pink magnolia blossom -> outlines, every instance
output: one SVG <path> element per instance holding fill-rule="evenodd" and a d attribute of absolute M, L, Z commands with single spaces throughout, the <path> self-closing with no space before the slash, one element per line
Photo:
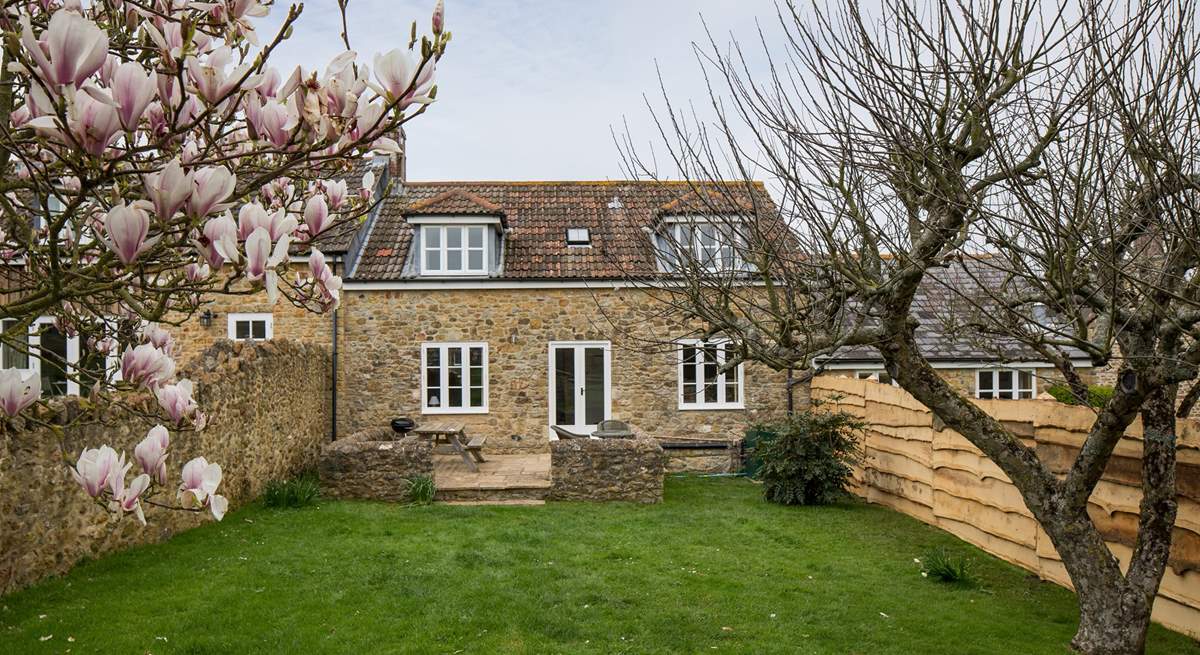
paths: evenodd
<path fill-rule="evenodd" d="M 275 148 L 282 148 L 290 142 L 292 132 L 299 123 L 299 118 L 294 105 L 283 104 L 274 100 L 268 100 L 259 108 L 258 122 L 255 126 L 261 136 L 266 138 Z"/>
<path fill-rule="evenodd" d="M 361 199 L 365 202 L 370 202 L 374 193 L 375 179 L 374 172 L 368 171 L 362 176 L 362 185 L 359 194 Z"/>
<path fill-rule="evenodd" d="M 177 383 L 164 385 L 156 390 L 155 394 L 161 407 L 165 410 L 173 422 L 177 425 L 181 424 L 183 420 L 188 417 L 198 408 L 192 397 L 193 386 L 190 380 L 184 379 Z"/>
<path fill-rule="evenodd" d="M 140 383 L 150 388 L 156 388 L 174 377 L 176 366 L 174 360 L 160 349 L 149 343 L 145 343 L 132 348 L 127 348 L 122 355 L 121 368 L 122 379 L 131 383 Z"/>
<path fill-rule="evenodd" d="M 164 353 L 168 355 L 172 354 L 174 345 L 174 341 L 169 331 L 161 327 L 159 324 L 151 322 L 144 327 L 141 334 L 142 341 L 150 344 L 159 349 Z"/>
<path fill-rule="evenodd" d="M 330 216 L 328 207 L 324 196 L 319 194 L 309 199 L 305 207 L 304 215 L 304 219 L 308 229 L 310 237 L 314 237 L 318 235 L 328 228 L 330 223 Z"/>
<path fill-rule="evenodd" d="M 340 303 L 340 293 L 342 286 L 341 278 L 333 274 L 327 264 L 324 254 L 314 248 L 309 258 L 309 264 L 314 284 L 320 295 L 319 299 L 322 307 L 325 311 L 336 309 Z"/>
<path fill-rule="evenodd" d="M 105 243 L 126 266 L 135 261 L 140 254 L 155 244 L 159 238 L 147 239 L 150 223 L 148 214 L 144 207 L 144 201 L 139 201 L 130 205 L 120 204 L 113 207 L 106 215 L 104 225 L 107 236 Z"/>
<path fill-rule="evenodd" d="M 154 98 L 156 91 L 155 78 L 150 74 L 137 62 L 129 61 L 118 66 L 113 74 L 111 90 L 114 99 L 119 106 L 118 115 L 122 126 L 128 131 L 134 130 L 147 107 Z"/>
<path fill-rule="evenodd" d="M 412 85 L 417 74 L 417 68 L 420 62 L 411 50 L 394 49 L 384 54 L 376 55 L 374 59 L 374 72 L 380 86 L 376 91 L 391 101 L 401 98 L 407 93 Z"/>
<path fill-rule="evenodd" d="M 444 27 L 444 4 L 443 0 L 438 0 L 436 4 L 432 17 L 432 32 L 436 35 L 441 35 Z"/>
<path fill-rule="evenodd" d="M 196 283 L 207 279 L 211 274 L 211 269 L 208 263 L 199 263 L 193 262 L 185 265 L 185 277 L 189 282 Z"/>
<path fill-rule="evenodd" d="M 266 227 L 257 227 L 246 240 L 246 275 L 248 280 L 253 281 L 263 280 L 267 295 L 268 303 L 272 305 L 277 301 L 279 277 L 275 269 L 278 265 L 287 259 L 290 242 L 290 236 L 285 234 L 276 243 L 272 252 L 270 235 Z"/>
<path fill-rule="evenodd" d="M 166 466 L 167 450 L 170 440 L 167 428 L 159 423 L 149 430 L 146 437 L 135 447 L 134 456 L 143 472 L 151 476 L 158 484 L 166 484 Z"/>
<path fill-rule="evenodd" d="M 41 395 L 41 379 L 35 370 L 25 373 L 20 369 L 12 368 L 0 369 L 0 411 L 11 418 L 38 400 Z"/>
<path fill-rule="evenodd" d="M 40 39 L 35 41 L 28 15 L 21 15 L 22 29 L 21 42 L 39 69 L 44 80 L 51 86 L 66 85 L 77 87 L 85 80 L 100 69 L 108 56 L 108 35 L 91 21 L 74 12 L 66 11 L 55 11 Z"/>
<path fill-rule="evenodd" d="M 282 209 L 269 213 L 258 203 L 247 203 L 239 209 L 238 228 L 238 237 L 247 240 L 257 227 L 265 228 L 271 241 L 276 241 L 286 235 L 291 235 L 295 230 L 298 224 L 297 220 Z"/>
<path fill-rule="evenodd" d="M 236 176 L 226 168 L 218 166 L 201 168 L 195 172 L 193 178 L 194 191 L 190 195 L 187 202 L 188 215 L 194 218 L 201 218 L 213 212 L 227 199 L 234 190 L 236 185 Z"/>
<path fill-rule="evenodd" d="M 210 463 L 203 457 L 197 457 L 186 463 L 182 471 L 182 481 L 179 492 L 180 501 L 182 506 L 189 509 L 199 509 L 209 505 L 215 519 L 221 520 L 228 508 L 227 498 L 215 493 L 222 479 L 222 470 L 218 464 Z"/>
<path fill-rule="evenodd" d="M 108 101 L 98 99 L 90 93 L 76 93 L 72 111 L 68 113 L 68 128 L 77 142 L 85 151 L 94 156 L 102 156 L 122 128 L 116 107 Z"/>
<path fill-rule="evenodd" d="M 115 450 L 105 444 L 99 448 L 83 450 L 76 464 L 71 470 L 72 476 L 88 495 L 95 498 L 101 494 L 106 486 L 110 486 L 111 480 L 115 477 L 123 476 L 127 467 L 123 456 L 119 456 Z"/>
<path fill-rule="evenodd" d="M 146 174 L 143 178 L 143 184 L 149 197 L 153 203 L 156 215 L 164 221 L 169 220 L 184 204 L 193 191 L 193 174 L 185 173 L 178 157 L 158 171 Z"/>
<path fill-rule="evenodd" d="M 230 48 L 223 46 L 212 52 L 204 63 L 194 56 L 187 60 L 187 72 L 201 97 L 210 103 L 217 103 L 243 83 L 242 79 L 254 64 L 245 64 L 227 74 L 226 69 L 232 58 L 233 52 Z M 245 83 L 246 88 L 252 88 L 258 84 L 260 77 L 252 74 Z"/>
<path fill-rule="evenodd" d="M 116 478 L 111 490 L 113 495 L 112 506 L 114 510 L 126 513 L 133 512 L 142 525 L 147 525 L 141 503 L 141 497 L 151 485 L 151 477 L 144 473 L 137 476 L 128 487 L 125 487 L 123 474 Z"/>
<path fill-rule="evenodd" d="M 342 206 L 345 200 L 348 189 L 347 182 L 343 179 L 335 181 L 324 180 L 322 184 L 325 188 L 328 199 L 329 208 L 336 211 Z"/>
<path fill-rule="evenodd" d="M 239 261 L 238 245 L 239 229 L 229 212 L 225 212 L 221 215 L 208 221 L 204 226 L 203 233 L 208 242 L 206 255 L 209 265 L 218 269 L 227 261 L 234 263 Z"/>

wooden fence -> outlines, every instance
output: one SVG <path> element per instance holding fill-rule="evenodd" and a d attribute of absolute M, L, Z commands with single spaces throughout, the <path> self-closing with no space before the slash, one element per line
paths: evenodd
<path fill-rule="evenodd" d="M 883 504 L 945 530 L 997 556 L 1028 569 L 1043 578 L 1070 588 L 1070 580 L 1052 544 L 1025 506 L 1018 492 L 1000 469 L 958 433 L 939 424 L 928 409 L 903 390 L 871 381 L 821 376 L 813 381 L 813 396 L 865 420 L 869 427 L 865 442 L 865 461 L 855 477 L 856 492 L 871 502 Z M 1169 564 L 1152 614 L 1157 622 L 1200 639 L 1200 421 L 1180 421 L 1178 455 L 1178 488 L 1179 508 Z M 1092 410 L 1047 400 L 978 400 L 978 404 L 1024 440 L 1055 473 L 1065 475 L 1094 419 Z M 1090 499 L 1089 511 L 1115 555 L 1127 566 L 1136 534 L 1140 497 L 1141 425 L 1135 422 L 1117 447 L 1103 477 Z"/>

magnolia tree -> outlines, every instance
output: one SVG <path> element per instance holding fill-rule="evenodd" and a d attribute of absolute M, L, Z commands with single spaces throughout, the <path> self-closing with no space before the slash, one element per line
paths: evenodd
<path fill-rule="evenodd" d="M 778 369 L 814 370 L 846 348 L 875 350 L 896 382 L 991 459 L 1013 484 L 1056 549 L 1078 594 L 1081 616 L 1073 646 L 1087 653 L 1140 653 L 1169 554 L 1175 517 L 1176 413 L 1187 409 L 1200 366 L 1200 41 L 1194 1 L 1120 5 L 1087 2 L 888 0 L 870 8 L 780 5 L 781 42 L 765 46 L 761 74 L 736 45 L 701 50 L 713 93 L 713 122 L 670 108 L 659 114 L 663 142 L 687 179 L 720 179 L 705 228 L 727 234 L 744 266 L 714 266 L 711 250 L 679 243 L 676 283 L 652 290 L 664 302 L 731 340 L 736 354 L 725 367 L 750 359 Z M 1080 399 L 1088 398 L 1078 362 L 1117 368 L 1117 389 L 1096 415 L 1078 451 L 1064 454 L 1032 447 L 935 371 L 917 330 L 937 320 L 937 331 L 973 340 L 1010 363 L 1014 354 L 1051 363 Z M 1119 441 L 1137 418 L 1142 419 L 1141 500 L 1136 525 L 1120 526 L 1088 506 Z M 760 217 L 775 213 L 745 182 L 758 175 L 774 179 L 785 231 Z M 1120 527 L 1127 546 L 1114 553 L 1107 540 Z M 654 172 L 627 149 L 636 173 Z"/>
<path fill-rule="evenodd" d="M 228 503 L 217 492 L 222 468 L 199 457 L 184 464 L 175 501 L 159 497 L 170 485 L 167 473 L 168 428 L 202 430 L 207 419 L 192 397 L 192 382 L 177 377 L 171 334 L 163 327 L 187 320 L 211 293 L 265 293 L 272 304 L 280 299 L 317 312 L 336 308 L 342 283 L 314 245 L 323 233 L 364 217 L 375 202 L 371 172 L 353 189 L 344 181 L 355 160 L 373 153 L 397 153 L 400 126 L 425 111 L 435 97 L 434 70 L 449 41 L 440 0 L 433 12 L 431 35 L 419 38 L 415 22 L 407 47 L 376 56 L 370 66 L 359 60 L 343 31 L 346 50 L 321 71 L 298 68 L 282 71 L 271 65 L 271 55 L 291 33 L 303 7 L 291 6 L 275 35 L 260 34 L 254 27 L 274 3 L 251 0 L 91 0 L 6 1 L 0 17 L 4 38 L 0 85 L 0 236 L 4 367 L 0 372 L 0 413 L 11 419 L 21 413 L 26 425 L 47 421 L 39 367 L 58 366 L 86 395 L 85 404 L 120 403 L 124 391 L 147 390 L 157 399 L 158 411 L 144 412 L 154 425 L 133 453 L 141 474 L 127 481 L 133 463 L 107 445 L 83 451 L 71 472 L 85 492 L 115 513 L 133 513 L 144 522 L 143 502 L 222 515 Z M 77 338 L 86 356 L 69 367 L 30 343 L 40 330 Z M 309 255 L 301 270 L 292 270 L 296 253 Z"/>

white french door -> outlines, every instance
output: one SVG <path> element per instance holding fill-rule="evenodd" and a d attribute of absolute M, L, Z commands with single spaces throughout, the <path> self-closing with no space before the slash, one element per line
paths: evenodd
<path fill-rule="evenodd" d="M 611 406 L 611 343 L 606 341 L 581 341 L 577 342 L 550 342 L 549 347 L 549 423 L 577 433 L 589 434 L 596 429 L 600 421 L 610 418 Z"/>

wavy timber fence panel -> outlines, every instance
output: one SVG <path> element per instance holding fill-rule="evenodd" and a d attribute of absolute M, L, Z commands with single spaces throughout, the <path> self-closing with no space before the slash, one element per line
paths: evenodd
<path fill-rule="evenodd" d="M 1042 578 L 1070 588 L 1070 580 L 1051 542 L 1024 505 L 1018 491 L 996 465 L 958 433 L 939 424 L 929 410 L 901 389 L 868 381 L 823 376 L 813 380 L 813 396 L 864 419 L 869 427 L 864 445 L 867 458 L 855 475 L 856 493 L 872 502 L 886 505 L 945 530 L 993 554 L 1038 574 Z M 1200 422 L 1189 420 L 1179 422 L 1178 485 L 1179 508 L 1170 561 L 1152 614 L 1157 623 L 1200 638 Z M 1041 400 L 977 400 L 978 405 L 1024 440 L 1054 472 L 1064 476 L 1083 442 L 1094 416 L 1090 409 Z M 1135 422 L 1117 447 L 1089 503 L 1089 511 L 1115 555 L 1127 565 L 1136 535 L 1140 496 L 1141 421 Z"/>

